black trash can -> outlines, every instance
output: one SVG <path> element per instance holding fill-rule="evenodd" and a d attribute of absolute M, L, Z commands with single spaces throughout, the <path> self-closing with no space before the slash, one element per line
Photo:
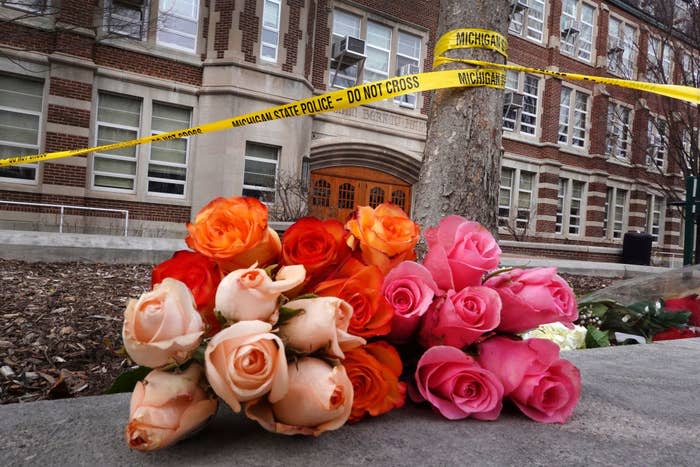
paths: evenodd
<path fill-rule="evenodd" d="M 651 260 L 652 242 L 652 235 L 645 232 L 629 232 L 624 235 L 623 241 L 622 262 L 626 264 L 641 265 L 650 265 Z"/>

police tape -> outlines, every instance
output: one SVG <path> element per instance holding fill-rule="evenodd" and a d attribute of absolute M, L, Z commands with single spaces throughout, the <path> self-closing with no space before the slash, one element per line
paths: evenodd
<path fill-rule="evenodd" d="M 194 127 L 111 144 L 87 148 L 30 155 L 21 155 L 0 159 L 0 167 L 31 163 L 88 154 L 94 152 L 104 152 L 137 145 L 198 135 L 259 123 L 300 116 L 307 116 L 354 107 L 399 96 L 438 89 L 466 87 L 488 87 L 501 89 L 505 87 L 505 69 L 551 76 L 562 79 L 586 81 L 619 86 L 645 91 L 700 104 L 700 89 L 687 86 L 660 84 L 562 72 L 482 61 L 445 57 L 445 53 L 451 50 L 463 48 L 477 48 L 495 51 L 507 59 L 508 40 L 498 32 L 473 28 L 464 28 L 449 31 L 439 38 L 435 47 L 433 68 L 449 62 L 467 64 L 477 68 L 437 71 L 396 77 L 339 90 L 259 111 Z"/>

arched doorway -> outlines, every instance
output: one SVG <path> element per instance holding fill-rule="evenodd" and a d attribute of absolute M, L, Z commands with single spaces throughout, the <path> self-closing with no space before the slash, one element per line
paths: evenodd
<path fill-rule="evenodd" d="M 309 214 L 322 219 L 337 219 L 344 222 L 357 206 L 367 205 L 373 207 L 385 202 L 391 202 L 402 208 L 405 212 L 410 213 L 411 185 L 397 177 L 375 169 L 353 166 L 336 166 L 314 170 L 311 174 L 309 197 Z"/>

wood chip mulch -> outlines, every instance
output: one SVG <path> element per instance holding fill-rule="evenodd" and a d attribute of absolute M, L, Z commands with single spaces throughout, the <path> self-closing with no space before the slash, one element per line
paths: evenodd
<path fill-rule="evenodd" d="M 102 394 L 130 364 L 121 351 L 121 329 L 123 313 L 128 299 L 137 297 L 150 289 L 150 265 L 114 265 L 79 263 L 31 263 L 0 259 L 0 404 Z M 613 279 L 566 275 L 578 295 L 613 283 Z"/>

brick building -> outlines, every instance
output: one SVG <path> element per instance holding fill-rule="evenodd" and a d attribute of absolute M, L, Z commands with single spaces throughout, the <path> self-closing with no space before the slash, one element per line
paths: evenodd
<path fill-rule="evenodd" d="M 427 0 L 385 1 L 369 0 L 0 0 L 0 155 L 30 154 L 102 144 L 223 119 L 361 82 L 372 81 L 415 70 L 430 71 L 440 2 Z M 356 204 L 375 204 L 389 199 L 410 211 L 411 187 L 419 175 L 430 94 L 420 94 L 338 112 L 264 123 L 201 136 L 0 170 L 0 227 L 55 231 L 60 209 L 36 203 L 128 210 L 130 235 L 179 235 L 192 216 L 212 197 L 239 194 L 258 196 L 274 205 L 275 176 L 286 172 L 309 181 L 311 212 L 343 218 Z M 683 186 L 679 170 L 649 122 L 660 115 L 660 100 L 635 91 L 509 72 L 504 110 L 504 154 L 499 206 L 500 232 L 507 250 L 536 254 L 616 261 L 626 230 L 647 230 L 654 235 L 655 261 L 668 262 L 680 256 L 681 215 L 667 205 L 657 183 Z M 629 0 L 520 0 L 513 4 L 510 38 L 510 63 L 573 72 L 645 79 L 657 30 L 652 16 Z M 88 232 L 121 232 L 124 227 L 121 212 L 64 208 L 65 229 Z M 338 68 L 331 45 L 347 35 L 365 40 L 365 63 Z M 657 65 L 680 81 L 684 70 L 663 54 Z M 699 52 L 679 33 L 673 45 L 693 57 Z"/>

